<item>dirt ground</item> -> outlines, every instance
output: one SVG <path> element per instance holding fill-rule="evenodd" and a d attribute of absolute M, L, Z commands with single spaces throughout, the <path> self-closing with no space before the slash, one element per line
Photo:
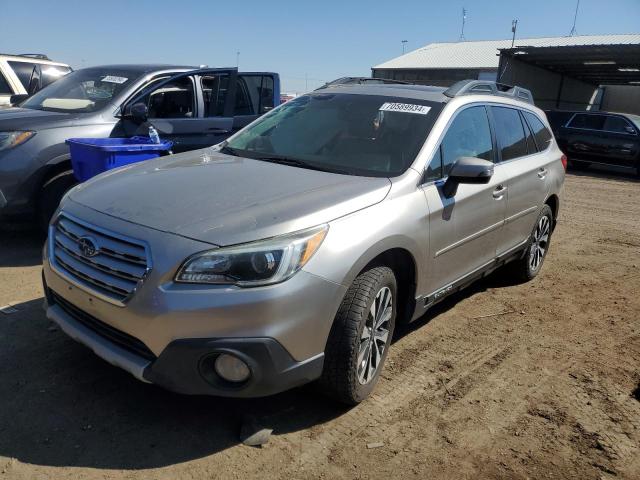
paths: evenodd
<path fill-rule="evenodd" d="M 0 478 L 25 479 L 326 478 L 573 478 L 577 479 L 640 478 L 640 336 L 640 183 L 627 175 L 611 176 L 587 171 L 568 175 L 560 221 L 541 275 L 532 282 L 515 286 L 504 282 L 498 272 L 441 305 L 398 335 L 373 398 L 350 410 L 325 399 L 308 386 L 267 399 L 243 400 L 180 396 L 140 382 L 104 362 L 52 326 L 43 316 L 40 277 L 40 241 L 35 234 L 19 230 L 0 232 L 0 306 L 13 303 L 18 312 L 0 315 Z M 241 426 L 246 420 L 275 430 L 268 444 L 259 449 L 242 445 L 238 440 Z M 383 447 L 367 448 L 378 441 Z"/>

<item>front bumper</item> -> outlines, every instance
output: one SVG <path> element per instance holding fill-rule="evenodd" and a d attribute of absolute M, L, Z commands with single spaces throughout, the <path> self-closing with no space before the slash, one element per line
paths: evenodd
<path fill-rule="evenodd" d="M 113 365 L 125 370 L 141 381 L 155 384 L 169 390 L 184 394 L 213 395 L 232 397 L 259 397 L 275 394 L 317 379 L 322 373 L 324 354 L 320 354 L 301 362 L 295 361 L 282 345 L 272 338 L 197 338 L 173 340 L 157 358 L 149 350 L 147 354 L 132 347 L 133 337 L 120 341 L 118 335 L 128 336 L 123 332 L 104 331 L 110 327 L 83 312 L 50 290 L 45 283 L 47 317 L 56 323 L 70 337 L 90 348 L 97 355 Z M 231 353 L 245 361 L 252 374 L 247 381 L 237 385 L 225 381 L 217 376 L 213 368 L 213 359 L 220 353 Z"/>

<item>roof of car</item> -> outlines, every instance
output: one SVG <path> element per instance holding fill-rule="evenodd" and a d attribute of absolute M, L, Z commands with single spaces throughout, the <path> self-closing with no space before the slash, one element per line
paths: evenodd
<path fill-rule="evenodd" d="M 447 89 L 443 87 L 416 85 L 408 84 L 406 85 L 398 84 L 347 84 L 343 85 L 335 85 L 328 88 L 320 88 L 313 93 L 329 92 L 334 93 L 346 93 L 408 98 L 424 100 L 440 103 L 446 103 L 450 98 L 443 94 Z"/>
<path fill-rule="evenodd" d="M 114 64 L 112 65 L 98 65 L 90 67 L 85 67 L 88 69 L 92 68 L 97 69 L 108 69 L 129 71 L 133 73 L 143 74 L 156 71 L 175 70 L 189 70 L 198 69 L 198 66 L 163 64 Z"/>

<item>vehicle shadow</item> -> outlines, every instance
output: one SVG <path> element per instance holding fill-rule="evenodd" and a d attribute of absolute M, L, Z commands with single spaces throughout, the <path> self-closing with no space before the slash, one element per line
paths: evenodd
<path fill-rule="evenodd" d="M 272 428 L 274 435 L 303 430 L 341 415 L 349 409 L 324 397 L 308 386 L 263 399 L 229 399 L 213 397 L 178 395 L 138 381 L 125 372 L 104 362 L 83 346 L 73 341 L 47 320 L 42 309 L 42 298 L 16 305 L 18 312 L 10 315 L 0 314 L 0 383 L 3 393 L 0 397 L 0 456 L 17 459 L 24 463 L 53 466 L 78 466 L 102 469 L 122 469 L 127 470 L 157 468 L 209 456 L 238 444 L 241 425 L 247 420 L 261 428 Z"/>
<path fill-rule="evenodd" d="M 0 268 L 5 267 L 24 267 L 38 265 L 41 263 L 41 250 L 45 240 L 44 235 L 40 232 L 28 226 L 6 224 L 0 226 Z"/>
<path fill-rule="evenodd" d="M 595 164 L 591 165 L 577 164 L 569 167 L 566 174 L 579 177 L 587 177 L 607 179 L 636 183 L 640 182 L 640 178 L 635 173 L 633 169 L 613 166 L 607 166 Z"/>
<path fill-rule="evenodd" d="M 232 399 L 174 394 L 152 385 L 141 383 L 127 373 L 104 362 L 85 347 L 73 341 L 47 320 L 42 309 L 42 298 L 16 305 L 17 313 L 0 315 L 0 382 L 4 388 L 0 400 L 0 456 L 15 458 L 24 463 L 52 466 L 67 466 L 129 470 L 158 468 L 210 456 L 240 443 L 240 429 L 246 421 L 261 428 L 271 428 L 276 435 L 304 430 L 331 420 L 347 412 L 350 408 L 325 398 L 311 385 L 263 399 Z M 394 341 L 410 334 L 464 299 L 487 289 L 509 285 L 500 274 L 495 273 L 446 299 L 416 321 L 397 330 Z"/>

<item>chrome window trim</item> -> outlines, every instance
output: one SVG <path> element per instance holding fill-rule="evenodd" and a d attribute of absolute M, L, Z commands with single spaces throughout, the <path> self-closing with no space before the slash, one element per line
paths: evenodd
<path fill-rule="evenodd" d="M 147 278 L 153 267 L 149 244 L 146 241 L 132 238 L 94 225 L 88 222 L 82 220 L 66 212 L 61 211 L 50 224 L 48 230 L 48 240 L 47 249 L 49 265 L 54 272 L 62 278 L 85 292 L 104 301 L 119 307 L 125 307 L 127 302 L 134 296 L 137 291 Z M 129 294 L 121 300 L 116 299 L 95 290 L 71 276 L 57 265 L 55 258 L 55 241 L 50 241 L 54 238 L 58 220 L 62 217 L 65 217 L 78 224 L 102 234 L 108 236 L 130 243 L 139 245 L 145 249 L 146 264 L 146 268 L 144 273 Z"/>

